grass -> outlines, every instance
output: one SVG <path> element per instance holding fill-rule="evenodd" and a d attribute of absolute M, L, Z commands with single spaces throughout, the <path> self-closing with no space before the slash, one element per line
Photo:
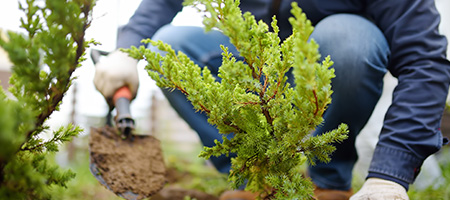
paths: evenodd
<path fill-rule="evenodd" d="M 175 170 L 178 177 L 176 178 L 177 182 L 175 184 L 186 189 L 196 189 L 211 194 L 218 195 L 225 190 L 229 190 L 226 180 L 226 176 L 217 172 L 202 159 L 197 156 L 199 151 L 201 150 L 201 146 L 195 146 L 189 151 L 177 149 L 177 143 L 163 142 L 163 146 L 167 165 L 171 170 Z M 87 146 L 87 138 L 78 138 L 78 143 L 84 144 L 71 150 L 73 154 L 66 164 L 62 164 L 63 168 L 68 168 L 72 170 L 77 174 L 76 178 L 69 182 L 67 189 L 63 188 L 55 187 L 53 192 L 54 199 L 77 200 L 117 200 L 121 199 L 105 188 L 94 178 L 89 169 L 89 158 Z M 438 188 L 428 188 L 424 190 L 418 190 L 412 187 L 408 193 L 411 200 L 422 200 L 426 199 L 441 200 L 450 200 L 450 183 L 450 166 L 450 160 L 446 160 L 450 155 L 450 148 L 446 146 L 437 156 L 441 165 L 442 175 L 446 182 Z M 361 183 L 355 182 L 354 190 L 360 189 Z M 60 158 L 66 155 L 59 155 Z"/>
<path fill-rule="evenodd" d="M 203 159 L 197 156 L 201 150 L 201 146 L 197 146 L 190 151 L 180 151 L 176 149 L 177 143 L 163 142 L 163 147 L 165 154 L 166 163 L 168 168 L 177 172 L 171 174 L 176 174 L 179 176 L 175 183 L 171 184 L 176 185 L 186 189 L 193 189 L 201 191 L 210 194 L 218 196 L 223 192 L 230 189 L 227 182 L 227 175 L 217 172 L 214 167 Z"/>
<path fill-rule="evenodd" d="M 76 173 L 76 177 L 67 184 L 67 188 L 55 187 L 53 191 L 53 199 L 76 200 L 121 200 L 122 198 L 117 197 L 114 193 L 108 190 L 101 185 L 91 173 L 89 167 L 89 152 L 87 146 L 87 137 L 83 138 L 76 138 L 74 142 L 80 144 L 71 144 L 64 147 L 66 148 L 61 148 L 62 151 L 55 157 L 56 162 L 58 162 L 63 168 L 72 170 Z"/>
<path fill-rule="evenodd" d="M 409 196 L 411 200 L 423 200 L 427 199 L 434 200 L 450 200 L 450 160 L 446 159 L 450 156 L 450 147 L 444 147 L 437 155 L 437 157 L 439 161 L 442 172 L 442 176 L 444 179 L 446 181 L 437 188 L 430 187 L 423 190 L 418 190 L 414 188 L 411 188 L 408 193 Z"/>

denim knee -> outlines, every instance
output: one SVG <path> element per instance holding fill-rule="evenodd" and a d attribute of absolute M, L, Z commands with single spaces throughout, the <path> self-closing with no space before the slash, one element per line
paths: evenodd
<path fill-rule="evenodd" d="M 319 50 L 323 58 L 329 55 L 334 62 L 333 68 L 335 68 L 336 78 L 334 85 L 335 89 L 339 89 L 340 84 L 344 84 L 343 87 L 347 88 L 352 86 L 356 86 L 368 76 L 381 80 L 386 72 L 389 59 L 390 51 L 388 43 L 380 29 L 369 20 L 361 16 L 353 14 L 336 14 L 328 17 L 319 22 L 316 26 L 311 38 L 319 44 Z"/>
<path fill-rule="evenodd" d="M 239 54 L 234 46 L 230 43 L 229 38 L 219 31 L 213 30 L 206 32 L 203 27 L 185 26 L 178 26 L 166 25 L 156 32 L 152 40 L 156 41 L 160 40 L 169 45 L 176 51 L 180 51 L 187 55 L 191 60 L 201 67 L 206 66 L 210 69 L 213 75 L 217 75 L 218 69 L 222 62 L 222 52 L 221 45 L 225 46 L 231 52 L 237 57 Z M 152 47 L 148 47 L 153 50 L 157 50 Z"/>
<path fill-rule="evenodd" d="M 185 47 L 185 43 L 192 41 L 192 37 L 198 37 L 196 33 L 200 33 L 204 32 L 202 28 L 200 27 L 182 27 L 170 25 L 165 25 L 156 32 L 152 38 L 152 40 L 157 41 L 162 41 L 167 44 L 171 45 L 172 48 L 176 50 L 180 50 L 184 45 Z"/>

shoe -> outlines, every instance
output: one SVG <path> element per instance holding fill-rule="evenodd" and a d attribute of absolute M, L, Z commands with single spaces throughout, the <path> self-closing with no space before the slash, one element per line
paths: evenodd
<path fill-rule="evenodd" d="M 248 191 L 238 190 L 234 190 L 232 191 L 225 191 L 219 198 L 219 200 L 255 200 L 258 195 L 254 193 Z"/>
<path fill-rule="evenodd" d="M 314 196 L 316 200 L 349 200 L 349 198 L 353 195 L 353 191 L 351 189 L 347 191 L 337 190 L 328 189 L 324 189 L 316 187 L 314 190 Z"/>

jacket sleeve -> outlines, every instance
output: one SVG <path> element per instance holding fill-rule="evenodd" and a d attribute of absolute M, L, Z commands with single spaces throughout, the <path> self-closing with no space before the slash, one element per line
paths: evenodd
<path fill-rule="evenodd" d="M 127 24 L 119 31 L 117 43 L 117 48 L 128 48 L 131 46 L 137 46 L 141 45 L 141 39 L 151 38 L 156 31 L 163 26 L 170 23 L 178 12 L 182 10 L 182 4 L 183 0 L 143 0 Z"/>
<path fill-rule="evenodd" d="M 440 17 L 433 0 L 402 1 L 398 0 L 374 0 L 367 3 L 366 12 L 369 16 L 384 33 L 391 49 L 391 54 L 389 70 L 398 80 L 398 86 L 394 89 L 392 103 L 385 117 L 384 123 L 369 171 L 369 176 L 377 176 L 374 174 L 383 174 L 408 184 L 413 182 L 423 162 L 427 157 L 440 149 L 443 144 L 443 139 L 440 130 L 441 117 L 444 110 L 450 80 L 449 75 L 450 63 L 446 57 L 447 40 L 438 31 Z"/>

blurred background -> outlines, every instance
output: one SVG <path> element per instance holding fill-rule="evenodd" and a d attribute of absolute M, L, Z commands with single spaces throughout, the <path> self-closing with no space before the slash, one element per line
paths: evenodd
<path fill-rule="evenodd" d="M 191 179 L 184 187 L 197 189 L 212 193 L 219 193 L 226 188 L 223 176 L 217 176 L 211 168 L 202 160 L 196 157 L 201 149 L 198 137 L 185 122 L 181 120 L 168 104 L 161 92 L 144 70 L 144 63 L 140 62 L 139 66 L 140 86 L 137 98 L 132 102 L 131 109 L 133 117 L 136 121 L 137 132 L 143 134 L 152 134 L 162 141 L 167 163 L 178 170 L 195 174 L 198 179 Z M 73 123 L 83 127 L 85 131 L 59 153 L 55 157 L 55 161 L 64 167 L 70 168 L 77 172 L 77 176 L 69 185 L 70 190 L 54 190 L 57 194 L 62 196 L 66 199 L 110 199 L 115 198 L 113 194 L 101 187 L 89 172 L 88 161 L 87 139 L 90 127 L 100 127 L 105 125 L 108 107 L 100 93 L 96 91 L 93 83 L 94 71 L 94 63 L 88 55 L 87 60 L 83 62 L 81 67 L 73 74 L 77 77 L 64 99 L 59 112 L 54 113 L 47 123 L 53 130 L 68 123 Z M 88 48 L 87 55 L 93 50 L 111 51 L 115 49 L 116 43 L 117 29 L 128 21 L 141 0 L 98 0 L 94 9 L 92 25 L 87 31 L 86 38 L 91 38 L 102 44 Z M 388 73 L 385 78 L 384 92 L 369 122 L 363 130 L 357 140 L 357 146 L 360 158 L 355 169 L 355 184 L 357 188 L 362 182 L 371 159 L 371 153 L 375 146 L 385 113 L 391 101 L 391 93 L 398 82 Z M 410 193 L 412 199 L 422 199 L 422 195 L 437 195 L 435 199 L 450 199 L 450 192 L 446 189 L 450 178 L 450 170 L 448 166 L 447 153 L 443 150 L 426 161 L 419 177 Z M 19 19 L 23 15 L 18 6 L 18 1 L 5 0 L 0 3 L 0 30 L 22 32 Z M 201 15 L 193 8 L 184 8 L 173 21 L 172 24 L 179 25 L 201 26 Z M 450 0 L 436 0 L 436 4 L 441 14 L 441 33 L 450 38 Z M 4 51 L 0 49 L 0 77 L 1 85 L 6 89 L 11 65 Z M 214 177 L 215 185 L 212 189 L 204 186 L 201 181 L 204 176 Z M 445 135 L 450 135 L 450 122 L 444 121 L 442 130 Z M 205 166 L 208 170 L 197 170 Z M 189 163 L 188 167 L 183 163 Z"/>

